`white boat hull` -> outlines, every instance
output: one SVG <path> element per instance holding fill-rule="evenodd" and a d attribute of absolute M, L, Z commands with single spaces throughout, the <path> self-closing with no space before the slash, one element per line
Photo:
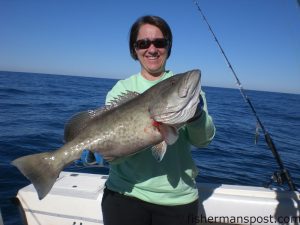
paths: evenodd
<path fill-rule="evenodd" d="M 199 213 L 198 217 L 188 218 L 189 223 L 193 220 L 201 223 L 212 224 L 210 223 L 233 224 L 300 224 L 299 200 L 300 198 L 299 192 L 279 191 L 258 187 L 229 185 L 198 183 L 199 190 L 200 202 Z M 103 190 L 108 175 L 66 172 L 62 172 L 49 194 L 43 200 L 39 200 L 36 192 L 32 184 L 20 189 L 17 196 L 24 211 L 28 225 L 96 225 L 103 224 L 101 205 Z"/>

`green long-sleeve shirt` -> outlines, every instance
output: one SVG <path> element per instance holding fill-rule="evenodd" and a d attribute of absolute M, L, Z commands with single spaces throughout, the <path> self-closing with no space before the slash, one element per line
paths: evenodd
<path fill-rule="evenodd" d="M 191 156 L 191 144 L 198 147 L 206 147 L 211 141 L 215 134 L 215 128 L 212 119 L 208 114 L 206 102 L 205 93 L 201 90 L 201 95 L 204 102 L 203 112 L 200 118 L 192 122 L 180 129 L 179 133 L 179 137 L 175 144 L 168 146 L 166 154 L 161 162 L 157 162 L 149 149 L 127 157 L 119 163 L 111 164 L 110 167 L 109 177 L 105 185 L 111 190 L 155 204 L 172 206 L 186 204 L 193 202 L 198 198 L 198 192 L 195 181 L 197 174 L 197 168 Z M 173 75 L 172 71 L 167 71 L 160 79 L 153 81 L 146 80 L 140 73 L 133 75 L 127 79 L 118 81 L 116 85 L 108 93 L 106 99 L 107 104 L 114 98 L 128 90 L 141 93 L 157 83 Z"/>

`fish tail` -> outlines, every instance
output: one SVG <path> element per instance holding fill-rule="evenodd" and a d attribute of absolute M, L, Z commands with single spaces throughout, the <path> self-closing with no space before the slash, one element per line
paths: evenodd
<path fill-rule="evenodd" d="M 48 152 L 36 154 L 25 156 L 18 158 L 12 161 L 12 165 L 16 166 L 20 170 L 22 174 L 30 180 L 34 186 L 38 194 L 40 200 L 44 198 L 48 193 L 50 191 L 63 167 L 56 159 L 55 155 L 57 151 L 52 152 Z"/>

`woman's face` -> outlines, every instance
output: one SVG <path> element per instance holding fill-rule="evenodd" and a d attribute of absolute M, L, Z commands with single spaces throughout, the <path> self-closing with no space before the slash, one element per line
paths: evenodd
<path fill-rule="evenodd" d="M 157 79 L 161 76 L 162 76 L 165 71 L 165 66 L 168 54 L 168 46 L 163 48 L 157 47 L 156 48 L 152 42 L 151 44 L 148 48 L 144 49 L 135 48 L 135 51 L 142 68 L 141 73 L 145 78 L 149 80 L 153 80 Z M 159 38 L 160 39 L 164 38 L 164 37 L 161 31 L 158 27 L 149 24 L 145 24 L 140 27 L 139 32 L 137 37 L 137 41 L 139 40 L 146 39 L 151 40 L 151 41 Z"/>

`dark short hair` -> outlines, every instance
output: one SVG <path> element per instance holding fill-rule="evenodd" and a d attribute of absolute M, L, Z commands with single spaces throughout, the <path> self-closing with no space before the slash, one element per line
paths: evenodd
<path fill-rule="evenodd" d="M 172 41 L 172 33 L 170 28 L 166 21 L 160 17 L 156 16 L 149 15 L 138 18 L 132 26 L 130 30 L 129 46 L 130 52 L 131 55 L 134 60 L 137 60 L 137 56 L 135 51 L 134 44 L 136 42 L 140 27 L 143 25 L 148 24 L 158 27 L 161 31 L 163 35 L 169 42 L 168 50 L 168 54 L 167 58 L 169 57 L 171 53 Z"/>

